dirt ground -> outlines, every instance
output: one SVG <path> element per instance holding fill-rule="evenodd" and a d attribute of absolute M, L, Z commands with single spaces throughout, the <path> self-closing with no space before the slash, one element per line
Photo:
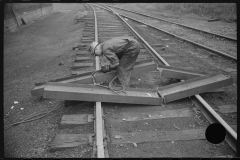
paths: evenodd
<path fill-rule="evenodd" d="M 57 78 L 65 77 L 71 74 L 70 69 L 71 64 L 76 51 L 71 50 L 73 47 L 79 44 L 82 33 L 84 27 L 84 23 L 75 23 L 74 19 L 79 12 L 82 12 L 86 9 L 80 4 L 54 4 L 54 13 L 46 17 L 40 19 L 30 24 L 20 27 L 15 33 L 4 33 L 4 126 L 11 124 L 20 120 L 35 112 L 47 111 L 53 108 L 59 101 L 45 100 L 41 101 L 37 98 L 32 97 L 30 91 L 34 88 L 35 83 L 47 81 Z M 57 132 L 58 124 L 62 114 L 67 111 L 62 105 L 58 110 L 42 119 L 18 125 L 4 131 L 4 153 L 5 157 L 55 157 L 54 154 L 47 155 L 47 148 L 50 142 Z M 64 63 L 63 65 L 59 65 L 60 61 Z M 14 104 L 14 100 L 18 102 L 18 104 Z M 66 157 L 71 157 L 71 155 L 67 155 Z M 65 157 L 62 155 L 58 157 Z"/>
<path fill-rule="evenodd" d="M 84 12 L 84 7 L 80 4 L 60 4 L 54 3 L 54 9 L 55 13 L 40 19 L 30 24 L 20 27 L 16 32 L 12 33 L 8 32 L 4 33 L 4 110 L 4 126 L 14 123 L 31 114 L 50 110 L 60 101 L 54 100 L 41 100 L 38 98 L 32 97 L 30 92 L 34 87 L 35 83 L 48 81 L 57 78 L 65 77 L 71 74 L 70 68 L 76 52 L 71 49 L 80 43 L 80 39 L 84 28 L 84 23 L 77 23 L 73 20 L 79 12 Z M 75 157 L 90 157 L 92 150 L 89 146 L 77 148 L 60 152 L 51 153 L 48 151 L 50 142 L 52 141 L 56 134 L 60 132 L 58 128 L 59 123 L 63 114 L 80 112 L 85 111 L 90 112 L 92 109 L 90 104 L 79 107 L 66 108 L 62 105 L 56 111 L 41 119 L 27 123 L 20 124 L 4 131 L 4 156 L 10 158 L 28 158 L 39 157 L 37 158 L 52 157 L 66 158 Z M 60 61 L 65 64 L 59 65 Z M 19 104 L 14 104 L 15 100 Z M 236 30 L 233 26 L 232 31 Z M 118 157 L 121 157 L 120 152 Z"/>

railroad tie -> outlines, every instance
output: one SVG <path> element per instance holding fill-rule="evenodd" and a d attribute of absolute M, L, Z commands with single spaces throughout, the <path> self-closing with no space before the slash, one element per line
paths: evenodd
<path fill-rule="evenodd" d="M 90 44 L 90 43 L 94 41 L 93 39 L 91 40 L 87 39 L 85 40 L 81 40 L 81 42 Z"/>
<path fill-rule="evenodd" d="M 76 55 L 89 55 L 89 56 L 93 57 L 90 53 L 90 52 L 86 50 L 82 50 L 84 51 L 77 52 Z"/>
<path fill-rule="evenodd" d="M 94 57 L 86 57 L 78 56 L 80 57 L 76 57 L 75 61 L 81 61 L 94 60 Z"/>
<path fill-rule="evenodd" d="M 91 72 L 94 71 L 93 69 L 91 70 L 83 71 L 74 70 L 72 71 L 71 72 L 72 75 L 79 75 L 90 72 L 91 71 Z"/>
<path fill-rule="evenodd" d="M 50 147 L 50 150 L 48 151 L 53 152 L 58 151 L 66 149 L 78 147 L 82 145 L 91 144 L 92 142 L 92 134 L 57 134 Z"/>
<path fill-rule="evenodd" d="M 93 120 L 94 116 L 91 114 L 75 114 L 71 115 L 63 115 L 63 116 L 60 123 L 59 128 L 62 129 L 77 127 L 82 125 L 85 124 L 92 122 L 93 122 Z"/>
<path fill-rule="evenodd" d="M 95 65 L 92 63 L 74 63 L 72 67 L 72 69 L 74 69 L 86 67 L 92 67 Z"/>
<path fill-rule="evenodd" d="M 176 57 L 176 54 L 161 54 L 161 56 L 166 57 Z"/>
<path fill-rule="evenodd" d="M 90 36 L 84 36 L 80 39 L 83 40 L 89 40 L 94 41 L 94 37 Z"/>

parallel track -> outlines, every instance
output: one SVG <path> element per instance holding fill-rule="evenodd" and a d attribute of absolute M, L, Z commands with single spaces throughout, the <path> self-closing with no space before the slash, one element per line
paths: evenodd
<path fill-rule="evenodd" d="M 237 59 L 237 57 L 228 53 L 215 49 L 199 43 L 177 35 L 170 32 L 148 24 L 131 17 L 124 14 L 119 13 L 119 15 L 123 16 L 124 17 L 135 21 L 141 23 L 145 25 L 156 29 L 173 36 L 179 39 L 187 42 L 202 48 L 214 53 L 218 54 L 225 57 L 236 61 Z M 183 25 L 176 23 L 168 21 L 166 22 L 174 24 L 187 28 L 190 28 L 195 31 L 202 32 L 206 33 L 214 37 L 226 38 L 224 39 L 232 41 L 235 41 L 232 43 L 236 43 L 236 39 L 232 39 L 229 37 L 228 37 L 221 35 L 210 32 L 208 32 L 194 28 L 190 27 L 186 25 Z M 149 15 L 142 14 L 138 12 L 133 12 L 128 10 L 122 9 L 120 9 L 126 11 L 140 15 L 141 15 L 153 18 L 153 19 L 157 19 L 163 21 L 163 19 L 160 19 L 156 17 L 153 17 Z M 116 8 L 115 6 L 114 8 Z M 118 7 L 117 9 L 119 9 Z M 229 43 L 231 43 L 230 41 Z"/>
<path fill-rule="evenodd" d="M 97 13 L 98 24 L 102 24 L 99 27 L 98 36 L 99 34 L 99 39 L 101 42 L 113 37 L 120 35 L 128 34 L 129 36 L 129 32 L 124 31 L 127 29 L 121 29 L 121 25 L 120 20 L 118 23 L 114 15 L 118 15 L 118 19 L 122 20 L 126 26 L 126 22 L 120 15 L 122 14 L 108 15 L 108 13 L 103 11 L 104 10 L 98 10 Z M 232 128 L 224 121 L 223 121 L 221 117 L 217 115 L 217 113 L 213 110 L 211 108 L 207 103 L 200 95 L 196 95 L 196 96 L 191 98 L 197 101 L 201 103 L 203 108 L 204 105 L 205 115 L 206 116 L 214 117 L 212 119 L 215 119 L 209 122 L 213 123 L 216 122 L 220 123 L 226 128 L 227 132 L 227 136 L 226 140 L 231 146 L 236 151 L 235 145 L 237 136 L 236 137 L 236 132 L 232 130 Z M 150 55 L 154 55 L 155 58 L 157 58 L 158 62 L 161 61 L 161 63 L 166 65 L 169 66 L 169 65 L 149 44 L 145 43 L 145 40 L 138 35 L 137 32 L 132 30 L 132 34 L 130 35 L 134 35 L 142 44 L 144 48 L 149 52 L 146 57 Z M 116 22 L 113 23 L 116 25 L 110 25 L 112 21 L 116 21 Z M 127 24 L 127 28 L 131 28 L 131 26 Z M 144 54 L 140 53 L 140 55 L 146 55 L 145 51 Z M 118 30 L 119 31 L 121 30 L 121 33 L 118 34 Z M 202 108 L 198 108 L 202 111 L 204 109 Z M 105 62 L 103 58 L 102 63 L 104 63 Z M 109 32 L 112 31 L 110 35 Z M 108 32 L 104 31 L 108 30 Z M 108 18 L 105 17 L 108 16 Z M 97 39 L 94 40 L 97 41 Z"/>
<path fill-rule="evenodd" d="M 228 40 L 237 41 L 237 39 L 235 38 L 223 35 L 211 32 L 210 32 L 196 28 L 192 27 L 182 24 L 171 21 L 157 17 L 146 14 L 144 14 L 142 13 L 129 10 L 114 6 L 106 5 L 107 6 L 113 8 L 119 9 L 120 10 L 127 11 L 133 13 L 134 13 L 148 17 L 153 18 L 151 19 L 155 19 L 166 22 L 173 24 L 174 24 L 184 27 L 197 31 L 209 34 L 213 36 L 214 36 L 226 39 Z"/>

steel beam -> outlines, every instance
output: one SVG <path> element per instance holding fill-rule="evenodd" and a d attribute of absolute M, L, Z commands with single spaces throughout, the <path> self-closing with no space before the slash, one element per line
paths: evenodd
<path fill-rule="evenodd" d="M 187 69 L 183 69 L 169 66 L 163 65 L 158 65 L 158 68 L 162 77 L 173 78 L 184 80 L 186 80 L 202 76 L 206 75 L 207 73 L 200 72 L 192 70 Z"/>
<path fill-rule="evenodd" d="M 93 83 L 91 73 L 92 75 L 92 71 L 89 71 L 89 72 L 82 74 L 77 75 L 75 76 L 71 76 L 63 78 L 52 80 L 49 82 L 53 82 L 70 83 L 76 83 L 87 84 L 91 84 Z M 156 71 L 157 67 L 157 65 L 150 59 L 151 60 L 147 60 L 136 62 L 136 63 L 132 71 L 132 75 L 138 74 L 144 72 Z M 111 71 L 113 72 L 103 73 L 96 73 L 95 75 L 95 79 L 97 83 L 99 83 L 105 81 L 109 81 L 115 77 L 116 75 L 116 71 Z M 47 82 L 45 82 L 41 83 L 35 84 L 35 88 L 31 91 L 31 95 L 37 97 L 42 96 L 43 92 L 43 88 L 46 86 L 44 84 Z"/>
<path fill-rule="evenodd" d="M 158 89 L 158 91 L 161 96 L 164 100 L 165 103 L 184 98 L 194 95 L 202 93 L 209 91 L 226 86 L 230 85 L 233 83 L 233 79 L 228 76 L 225 76 L 221 74 L 220 75 L 214 74 L 210 75 L 208 75 L 195 78 L 181 82 L 166 86 Z"/>
<path fill-rule="evenodd" d="M 124 93 L 120 92 L 122 93 L 117 94 L 113 92 L 109 89 L 98 86 L 97 86 L 90 84 L 84 84 L 64 83 L 50 82 L 45 85 L 43 94 L 43 98 L 58 99 L 70 100 L 87 101 L 101 102 L 122 103 L 136 104 L 157 105 L 161 105 L 162 103 L 162 98 L 159 97 L 157 92 L 158 91 L 149 89 L 129 88 L 125 88 Z"/>

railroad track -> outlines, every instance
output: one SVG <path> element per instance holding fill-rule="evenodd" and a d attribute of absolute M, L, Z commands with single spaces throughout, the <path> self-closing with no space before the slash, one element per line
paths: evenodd
<path fill-rule="evenodd" d="M 102 102 L 90 103 L 91 108 L 85 114 L 79 115 L 64 115 L 60 124 L 63 128 L 70 128 L 81 125 L 88 125 L 88 128 L 95 128 L 92 130 L 87 130 L 82 133 L 74 134 L 57 135 L 51 146 L 52 151 L 81 146 L 91 144 L 93 153 L 91 157 L 179 157 L 196 156 L 205 157 L 224 156 L 226 155 L 235 156 L 237 134 L 232 128 L 236 128 L 236 122 L 227 120 L 228 124 L 218 115 L 200 95 L 196 95 L 191 97 L 159 105 L 142 105 L 118 103 L 100 103 Z M 100 66 L 109 63 L 104 57 L 94 59 L 87 51 L 87 46 L 93 41 L 102 42 L 112 37 L 127 35 L 135 37 L 141 43 L 142 47 L 136 63 L 137 66 L 146 63 L 154 63 L 158 65 L 174 66 L 177 67 L 191 69 L 208 73 L 215 73 L 216 69 L 215 63 L 220 62 L 225 65 L 220 66 L 217 71 L 230 74 L 234 79 L 234 83 L 236 83 L 236 73 L 228 72 L 220 69 L 225 67 L 236 68 L 236 64 L 222 57 L 215 57 L 201 60 L 201 58 L 197 57 L 185 51 L 180 53 L 184 49 L 197 50 L 207 56 L 206 52 L 175 39 L 164 33 L 161 33 L 151 28 L 145 28 L 128 19 L 122 17 L 118 14 L 108 8 L 103 9 L 103 6 L 84 4 L 88 13 L 85 17 L 78 20 L 86 22 L 86 27 L 80 44 L 76 49 L 81 50 L 77 52 L 72 69 L 72 73 L 76 77 L 65 78 L 52 82 L 75 83 L 77 78 L 80 83 L 91 83 L 91 77 L 89 73 L 100 68 Z M 159 71 L 147 72 L 143 69 L 142 72 L 134 74 L 132 78 L 132 82 L 130 87 L 135 88 L 155 89 L 173 83 L 174 79 L 165 78 L 161 76 Z M 206 139 L 205 135 L 206 127 L 211 123 L 217 123 L 222 124 L 227 131 L 226 142 L 216 145 L 210 144 Z M 210 102 L 216 102 L 211 93 L 207 93 L 203 96 Z M 155 43 L 157 38 L 156 35 L 162 38 L 161 44 Z M 155 36 L 149 39 L 149 33 Z M 90 77 L 85 81 L 80 81 L 85 78 Z M 215 154 L 211 153 L 214 148 Z M 198 67 L 194 64 L 201 64 Z M 197 146 L 196 150 L 191 149 Z M 141 31 L 141 36 L 137 33 Z M 147 41 L 154 45 L 149 45 Z M 180 54 L 176 54 L 178 50 Z M 183 58 L 189 56 L 187 59 Z M 152 57 L 155 59 L 153 62 Z"/>
<path fill-rule="evenodd" d="M 120 11 L 120 15 L 125 17 L 136 21 L 145 22 L 145 25 L 154 27 L 168 34 L 192 44 L 193 44 L 204 49 L 209 50 L 209 51 L 229 58 L 233 60 L 237 60 L 236 50 L 237 42 L 236 44 L 237 39 L 227 36 L 215 33 L 202 30 L 195 28 L 182 24 L 177 23 L 167 20 L 153 16 L 141 13 L 128 10 L 117 7 L 109 6 L 116 9 Z M 154 25 L 148 25 L 151 20 L 160 20 L 158 21 L 160 22 L 151 23 Z M 227 50 L 224 46 L 224 44 L 228 44 L 232 48 Z M 182 33 L 182 31 L 188 29 L 188 35 Z M 216 46 L 213 46 L 205 41 L 205 40 L 209 41 L 209 40 Z M 145 17 L 151 18 L 152 19 L 150 20 Z M 197 39 L 194 37 L 198 37 Z M 137 18 L 132 18 L 135 17 Z M 175 27 L 178 26 L 180 27 Z"/>
<path fill-rule="evenodd" d="M 106 5 L 107 6 L 111 8 L 114 8 L 120 10 L 129 12 L 134 13 L 139 15 L 143 15 L 143 16 L 155 19 L 169 23 L 178 25 L 184 27 L 197 31 L 208 34 L 214 36 L 226 39 L 228 40 L 237 41 L 237 39 L 229 36 L 227 36 L 220 34 L 215 33 L 203 30 L 189 26 L 182 24 L 171 21 L 161 18 L 146 14 L 144 14 L 142 13 L 129 10 L 114 6 Z"/>

